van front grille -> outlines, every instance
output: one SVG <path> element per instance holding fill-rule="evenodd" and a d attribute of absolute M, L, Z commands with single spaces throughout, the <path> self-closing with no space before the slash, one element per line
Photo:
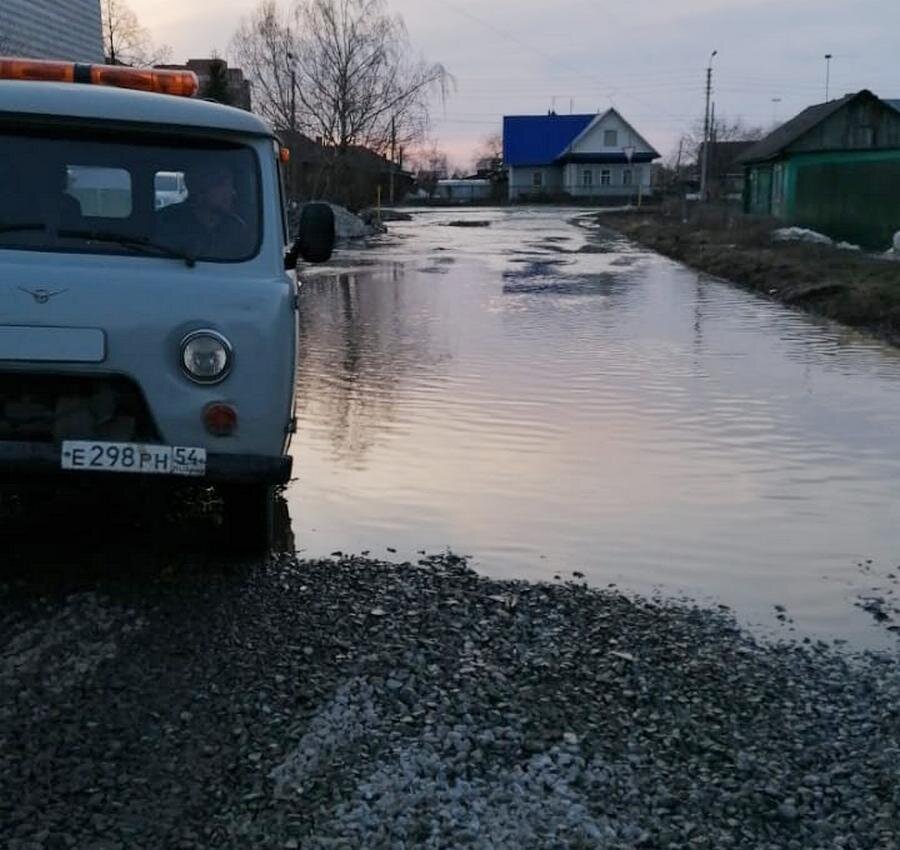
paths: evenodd
<path fill-rule="evenodd" d="M 142 394 L 132 380 L 118 376 L 77 376 L 15 372 L 0 372 L 0 441 L 55 442 L 78 439 L 131 442 L 154 442 L 160 439 Z"/>

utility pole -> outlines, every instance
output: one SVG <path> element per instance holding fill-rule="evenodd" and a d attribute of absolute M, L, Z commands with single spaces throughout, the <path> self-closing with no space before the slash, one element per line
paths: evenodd
<path fill-rule="evenodd" d="M 830 63 L 832 58 L 833 58 L 832 54 L 828 53 L 824 57 L 826 61 L 826 72 L 825 95 L 825 102 L 827 103 L 829 99 L 830 81 Z"/>
<path fill-rule="evenodd" d="M 716 157 L 715 153 L 717 142 L 716 107 L 715 101 L 711 102 L 710 120 L 709 147 L 710 152 L 707 157 L 707 195 L 710 196 L 713 194 L 710 189 L 710 171 L 713 171 L 713 178 L 715 178 Z"/>
<path fill-rule="evenodd" d="M 677 186 L 680 180 L 681 170 L 680 172 L 682 159 L 684 142 L 683 136 L 679 141 L 678 153 L 677 155 L 672 183 L 673 187 Z"/>
<path fill-rule="evenodd" d="M 296 72 L 292 65 L 291 72 L 291 127 L 292 131 L 296 131 Z"/>
<path fill-rule="evenodd" d="M 291 51 L 287 51 L 286 56 L 290 66 L 290 128 L 292 132 L 296 132 L 296 72 L 295 68 L 294 55 Z"/>
<path fill-rule="evenodd" d="M 700 199 L 704 203 L 707 199 L 707 176 L 708 154 L 710 127 L 710 103 L 712 87 L 712 60 L 717 54 L 717 50 L 713 50 L 710 57 L 706 75 L 706 100 L 704 124 L 704 133 L 701 162 Z"/>
<path fill-rule="evenodd" d="M 391 122 L 390 164 L 390 174 L 389 201 L 392 207 L 395 201 L 395 164 L 396 142 L 396 124 L 395 117 L 392 117 Z"/>

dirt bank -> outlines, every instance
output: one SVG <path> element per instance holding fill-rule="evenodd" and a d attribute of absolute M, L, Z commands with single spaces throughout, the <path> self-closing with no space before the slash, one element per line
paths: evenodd
<path fill-rule="evenodd" d="M 621 233 L 645 246 L 702 271 L 753 289 L 770 298 L 875 334 L 895 345 L 900 345 L 900 263 L 830 246 L 793 242 L 774 242 L 771 234 L 776 225 L 735 216 L 685 223 L 678 217 L 657 212 L 601 214 L 597 217 L 600 223 Z"/>

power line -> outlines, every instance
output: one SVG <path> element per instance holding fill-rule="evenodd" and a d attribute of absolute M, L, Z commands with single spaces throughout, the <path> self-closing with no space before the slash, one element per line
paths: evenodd
<path fill-rule="evenodd" d="M 584 69 L 570 64 L 539 48 L 520 39 L 507 30 L 502 29 L 461 8 L 451 0 L 440 0 L 441 5 L 450 9 L 484 27 L 500 37 L 508 40 L 532 52 L 542 56 L 552 63 L 561 67 L 568 67 L 572 72 L 592 80 L 601 89 L 605 89 L 604 95 L 610 102 L 614 104 L 614 97 L 619 94 L 638 102 L 642 102 L 641 98 L 615 87 L 607 88 L 607 84 L 585 74 Z M 666 110 L 656 105 L 650 105 L 655 109 L 665 113 Z"/>

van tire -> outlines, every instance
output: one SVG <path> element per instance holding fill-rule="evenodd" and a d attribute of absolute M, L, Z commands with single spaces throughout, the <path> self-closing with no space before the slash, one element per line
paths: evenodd
<path fill-rule="evenodd" d="M 262 555 L 267 553 L 272 547 L 274 538 L 274 488 L 269 485 L 250 484 L 252 485 L 229 485 L 220 487 L 220 493 L 223 503 L 223 529 L 232 550 L 244 554 Z"/>

